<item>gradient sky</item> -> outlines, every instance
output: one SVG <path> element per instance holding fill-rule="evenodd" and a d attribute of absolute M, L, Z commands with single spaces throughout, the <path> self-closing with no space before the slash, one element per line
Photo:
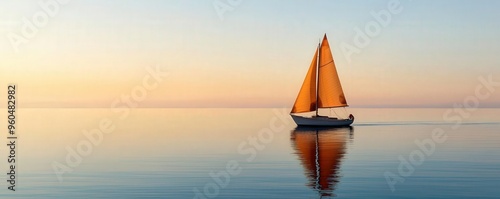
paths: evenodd
<path fill-rule="evenodd" d="M 15 52 L 7 36 L 10 31 L 20 35 L 23 17 L 31 19 L 34 14 L 42 10 L 36 1 L 3 1 L 0 10 L 0 84 L 16 83 L 19 87 L 19 101 L 23 107 L 109 107 L 113 100 L 140 84 L 148 66 L 160 65 L 171 74 L 158 88 L 150 92 L 140 107 L 291 107 L 308 69 L 318 41 L 324 33 L 328 35 L 347 100 L 354 107 L 449 107 L 474 93 L 480 76 L 493 75 L 493 79 L 500 81 L 500 11 L 500 0 L 440 0 L 401 1 L 402 13 L 392 16 L 392 22 L 359 53 L 354 55 L 350 64 L 340 49 L 342 43 L 353 44 L 356 27 L 364 28 L 367 23 L 375 20 L 369 12 L 387 9 L 388 0 L 316 1 L 256 1 L 244 0 L 231 11 L 224 13 L 224 21 L 219 18 L 212 1 L 167 1 L 157 0 L 143 1 L 121 0 L 72 0 L 30 39 Z M 500 90 L 481 103 L 482 107 L 500 107 Z M 3 108 L 6 100 L 2 96 L 0 103 Z"/>

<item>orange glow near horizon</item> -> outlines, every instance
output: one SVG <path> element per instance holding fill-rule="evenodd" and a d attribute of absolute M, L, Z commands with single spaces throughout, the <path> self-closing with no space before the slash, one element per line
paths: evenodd
<path fill-rule="evenodd" d="M 332 12 L 318 12 L 314 9 L 307 9 L 300 3 L 287 5 L 295 9 L 281 10 L 282 4 L 272 2 L 268 8 L 289 12 L 284 19 L 273 12 L 258 14 L 247 13 L 242 9 L 223 21 L 215 14 L 211 3 L 164 2 L 157 4 L 150 2 L 129 6 L 136 14 L 130 15 L 111 6 L 95 3 L 81 2 L 81 6 L 67 6 L 31 39 L 20 47 L 19 52 L 15 52 L 6 36 L 0 40 L 0 87 L 12 83 L 19 85 L 20 107 L 109 107 L 117 97 L 130 94 L 135 87 L 141 86 L 147 67 L 159 65 L 170 74 L 155 89 L 149 90 L 146 97 L 139 107 L 292 107 L 299 91 L 320 38 L 327 33 L 347 103 L 352 107 L 450 107 L 475 93 L 479 77 L 492 75 L 495 81 L 500 82 L 500 71 L 498 59 L 500 40 L 496 39 L 500 31 L 496 26 L 486 25 L 491 17 L 480 12 L 473 19 L 461 20 L 461 15 L 435 13 L 428 18 L 413 15 L 422 11 L 420 7 L 405 7 L 405 15 L 394 16 L 394 22 L 357 53 L 353 54 L 349 63 L 341 44 L 352 44 L 356 34 L 355 27 L 362 27 L 370 16 L 369 12 L 349 12 L 341 6 L 370 10 L 374 8 L 354 2 L 336 2 L 324 1 L 314 5 L 318 9 L 332 8 Z M 12 2 L 12 7 L 19 7 L 23 12 L 19 13 L 12 9 L 0 11 L 0 20 L 18 20 L 32 12 L 26 4 Z M 481 107 L 500 107 L 500 87 L 490 97 L 481 101 Z M 0 35 L 5 36 L 11 32 L 19 33 L 22 24 L 5 27 L 0 25 Z M 450 15 L 456 17 L 460 25 L 447 25 L 449 21 L 438 23 L 441 18 Z M 96 8 L 105 10 L 106 15 L 87 15 Z M 290 10 L 303 9 L 305 14 L 295 16 Z M 261 7 L 249 2 L 248 12 Z M 0 107 L 5 107 L 5 99 L 0 96 Z M 456 28 L 466 26 L 468 32 L 464 32 Z M 353 20 L 346 24 L 346 17 Z"/>

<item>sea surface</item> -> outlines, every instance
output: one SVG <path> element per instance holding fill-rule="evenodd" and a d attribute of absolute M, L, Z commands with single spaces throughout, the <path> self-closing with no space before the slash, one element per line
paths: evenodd
<path fill-rule="evenodd" d="M 347 109 L 357 118 L 352 128 L 297 128 L 288 114 L 290 109 L 271 109 L 29 109 L 19 109 L 17 113 L 16 178 L 16 192 L 8 190 L 7 174 L 1 175 L 0 198 L 174 198 L 222 198 L 273 199 L 315 198 L 500 198 L 500 109 L 455 110 L 449 109 Z M 0 171 L 9 172 L 7 157 L 10 150 L 4 145 L 0 149 Z M 4 129 L 2 138 L 7 144 L 7 119 L 0 121 Z"/>

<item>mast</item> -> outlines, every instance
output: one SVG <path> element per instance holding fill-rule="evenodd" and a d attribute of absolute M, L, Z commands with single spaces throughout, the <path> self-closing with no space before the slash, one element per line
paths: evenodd
<path fill-rule="evenodd" d="M 316 93 L 316 115 L 318 118 L 319 114 L 319 87 L 320 67 L 319 65 L 321 56 L 321 41 L 320 39 L 318 46 L 318 57 L 316 66 L 317 68 L 317 76 Z"/>

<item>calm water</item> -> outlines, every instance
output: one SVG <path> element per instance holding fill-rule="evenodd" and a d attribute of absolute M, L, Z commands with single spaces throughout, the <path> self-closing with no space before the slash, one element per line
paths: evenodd
<path fill-rule="evenodd" d="M 122 112 L 113 112 L 107 109 L 20 109 L 18 113 L 18 180 L 15 194 L 7 191 L 6 176 L 2 178 L 4 189 L 0 194 L 1 198 L 197 198 L 224 198 L 453 198 L 500 198 L 500 109 L 480 109 L 464 117 L 452 112 L 447 121 L 442 118 L 447 109 L 351 109 L 357 119 L 353 128 L 325 129 L 297 128 L 289 116 L 286 109 L 136 109 L 120 118 Z M 109 133 L 86 138 L 84 131 L 96 132 L 102 119 L 109 121 Z M 54 164 L 63 172 L 60 182 L 54 170 Z M 1 171 L 7 171 L 6 157 L 0 165 Z M 0 151 L 3 157 L 7 156 L 6 145 Z M 441 132 L 441 136 L 433 137 L 433 132 Z M 463 124 L 459 126 L 453 126 L 459 119 Z"/>

